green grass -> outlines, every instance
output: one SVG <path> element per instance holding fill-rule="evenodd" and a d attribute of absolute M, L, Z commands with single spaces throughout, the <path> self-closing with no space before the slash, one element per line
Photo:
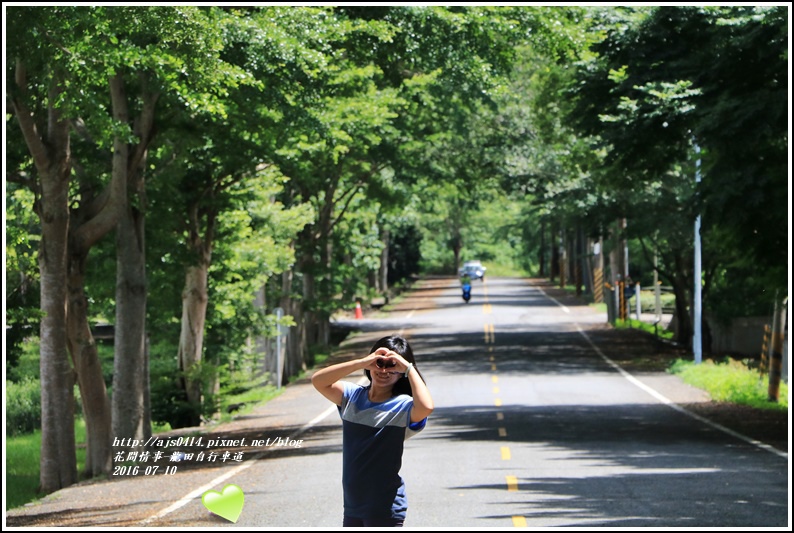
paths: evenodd
<path fill-rule="evenodd" d="M 238 416 L 250 413 L 255 407 L 276 397 L 282 393 L 284 389 L 277 389 L 274 385 L 268 384 L 263 384 L 254 380 L 241 384 L 237 383 L 237 387 L 240 392 L 234 394 L 228 393 L 223 395 L 223 399 L 221 403 L 220 416 L 219 423 L 227 422 L 232 420 Z M 228 407 L 233 405 L 239 405 L 240 407 L 232 413 L 228 413 Z"/>
<path fill-rule="evenodd" d="M 37 493 L 40 479 L 39 478 L 41 438 L 41 429 L 29 434 L 6 438 L 6 487 L 10 490 L 6 490 L 6 510 L 18 507 L 43 497 L 45 495 Z M 80 473 L 85 466 L 85 445 L 86 437 L 85 424 L 82 419 L 76 419 L 75 424 L 75 434 L 78 445 L 77 452 L 77 468 Z"/>
<path fill-rule="evenodd" d="M 529 277 L 530 275 L 526 270 L 520 267 L 510 264 L 502 265 L 504 264 L 485 264 L 486 268 L 485 276 L 487 280 L 490 277 Z"/>
<path fill-rule="evenodd" d="M 722 363 L 706 360 L 700 364 L 696 364 L 692 361 L 677 360 L 668 370 L 672 373 L 678 375 L 687 383 L 707 391 L 714 400 L 750 406 L 756 408 L 783 410 L 788 410 L 788 388 L 785 382 L 781 381 L 779 398 L 778 402 L 768 401 L 768 376 L 763 376 L 756 370 L 749 367 L 744 363 L 727 357 Z"/>
<path fill-rule="evenodd" d="M 589 306 L 591 308 L 595 311 L 601 313 L 607 313 L 608 309 L 606 303 L 601 302 L 603 303 L 590 303 Z"/>
<path fill-rule="evenodd" d="M 654 313 L 656 309 L 655 298 L 655 292 L 652 290 L 641 290 L 640 294 L 641 302 L 642 312 L 647 313 Z M 674 311 L 675 303 L 675 295 L 668 292 L 664 292 L 660 294 L 660 304 L 663 312 L 667 313 L 671 313 Z M 635 300 L 632 300 L 632 309 L 635 302 Z"/>
<path fill-rule="evenodd" d="M 37 430 L 32 433 L 6 438 L 6 486 L 11 490 L 7 490 L 6 511 L 37 500 L 45 496 L 37 492 L 39 484 L 40 464 L 41 430 Z M 252 388 L 239 387 L 240 393 L 224 395 L 219 423 L 229 421 L 240 415 L 250 412 L 254 407 L 279 395 L 285 389 L 277 390 L 275 386 L 253 386 L 247 383 Z M 84 419 L 78 418 L 75 422 L 75 437 L 77 445 L 77 465 L 78 473 L 82 472 L 85 464 L 85 453 L 86 431 Z M 169 424 L 153 426 L 153 433 L 160 433 L 171 429 Z M 226 406 L 243 403 L 241 408 L 233 413 L 226 413 Z"/>
<path fill-rule="evenodd" d="M 6 438 L 6 486 L 10 489 L 6 493 L 6 510 L 15 508 L 37 500 L 46 495 L 36 492 L 39 485 L 40 466 L 41 430 L 37 430 L 32 433 Z M 78 477 L 85 467 L 86 442 L 86 432 L 85 421 L 78 417 L 75 421 L 75 434 L 77 467 Z M 161 426 L 153 426 L 153 432 L 158 433 L 170 430 L 170 426 L 166 424 Z"/>
<path fill-rule="evenodd" d="M 658 337 L 670 340 L 674 339 L 674 333 L 665 329 L 665 328 L 656 326 L 652 323 L 645 322 L 632 319 L 623 320 L 617 319 L 614 325 L 615 329 L 637 329 L 645 331 Z"/>
<path fill-rule="evenodd" d="M 315 354 L 314 359 L 314 367 L 318 367 L 324 364 L 330 358 L 330 354 L 325 353 L 321 353 L 319 354 Z"/>

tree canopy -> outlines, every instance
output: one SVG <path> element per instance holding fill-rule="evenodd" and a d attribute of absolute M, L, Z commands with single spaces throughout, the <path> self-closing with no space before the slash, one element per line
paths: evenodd
<path fill-rule="evenodd" d="M 277 356 L 267 342 L 276 334 L 275 308 L 287 314 L 280 326 L 290 328 L 283 382 L 310 366 L 330 342 L 332 317 L 361 301 L 392 297 L 400 283 L 422 272 L 455 275 L 462 259 L 482 259 L 494 264 L 489 270 L 555 276 L 594 268 L 592 245 L 599 241 L 615 259 L 627 240 L 642 254 L 628 271 L 647 278 L 655 255 L 659 275 L 675 288 L 680 341 L 687 342 L 693 273 L 691 257 L 695 216 L 703 216 L 704 266 L 703 283 L 707 312 L 722 319 L 761 313 L 788 291 L 788 9 L 783 6 L 200 6 L 53 6 L 6 6 L 6 274 L 7 372 L 20 378 L 22 340 L 39 327 L 43 418 L 42 487 L 48 491 L 75 482 L 74 463 L 55 455 L 73 456 L 72 371 L 77 373 L 93 453 L 88 476 L 107 470 L 110 436 L 151 432 L 151 423 L 194 426 L 216 415 L 225 390 L 241 386 L 233 377 L 240 368 L 249 368 L 256 388 L 275 381 Z M 101 353 L 91 331 L 100 322 L 113 322 L 118 333 L 111 355 Z M 624 274 L 617 258 L 607 266 L 613 281 Z"/>

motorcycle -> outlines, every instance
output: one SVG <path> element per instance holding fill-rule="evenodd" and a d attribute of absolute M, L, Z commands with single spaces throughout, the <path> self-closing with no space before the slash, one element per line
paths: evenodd
<path fill-rule="evenodd" d="M 462 297 L 465 302 L 468 303 L 471 297 L 471 285 L 469 284 L 463 284 L 462 287 Z"/>

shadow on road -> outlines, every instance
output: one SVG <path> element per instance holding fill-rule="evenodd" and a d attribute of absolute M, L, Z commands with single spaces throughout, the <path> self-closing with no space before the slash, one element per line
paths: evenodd
<path fill-rule="evenodd" d="M 474 406 L 436 409 L 432 425 L 423 438 L 452 443 L 494 443 L 499 425 L 508 428 L 506 436 L 497 440 L 523 458 L 523 468 L 514 463 L 504 469 L 516 477 L 516 495 L 505 503 L 512 509 L 508 514 L 479 516 L 483 519 L 509 519 L 517 515 L 525 517 L 529 526 L 551 524 L 602 527 L 785 526 L 787 522 L 787 478 L 785 461 L 780 459 L 778 468 L 770 467 L 769 453 L 738 441 L 725 445 L 726 436 L 719 431 L 688 418 L 661 404 L 601 405 L 501 406 L 504 419 L 497 421 L 494 407 Z M 506 484 L 463 484 L 447 487 L 453 492 L 486 491 L 477 498 L 506 502 Z M 714 455 L 714 449 L 727 446 L 733 452 Z M 533 470 L 532 463 L 546 466 L 543 470 Z M 759 513 L 747 513 L 747 506 L 758 509 Z"/>
<path fill-rule="evenodd" d="M 107 506 L 83 507 L 70 510 L 65 510 L 54 512 L 41 512 L 30 515 L 17 515 L 7 516 L 6 525 L 13 528 L 38 527 L 53 525 L 61 526 L 66 524 L 70 527 L 95 527 L 100 524 L 104 527 L 120 527 L 137 525 L 137 520 L 131 520 L 124 518 L 128 515 L 119 512 L 119 505 L 105 505 Z M 158 501 L 153 500 L 124 505 L 126 512 L 135 512 L 135 507 L 144 507 L 148 505 L 161 503 Z"/>

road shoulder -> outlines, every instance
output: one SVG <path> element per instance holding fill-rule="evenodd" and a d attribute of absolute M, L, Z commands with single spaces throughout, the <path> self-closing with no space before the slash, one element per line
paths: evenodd
<path fill-rule="evenodd" d="M 683 409 L 751 440 L 771 446 L 780 452 L 788 453 L 790 444 L 789 432 L 790 422 L 790 411 L 763 409 L 712 400 L 707 392 L 684 382 L 679 376 L 666 372 L 673 361 L 690 357 L 684 349 L 670 342 L 662 341 L 643 331 L 632 329 L 617 329 L 605 322 L 598 325 L 587 324 L 588 334 L 591 338 L 615 364 Z M 528 281 L 531 285 L 536 286 L 560 302 L 587 315 L 589 306 L 582 300 L 544 280 L 533 279 Z"/>

